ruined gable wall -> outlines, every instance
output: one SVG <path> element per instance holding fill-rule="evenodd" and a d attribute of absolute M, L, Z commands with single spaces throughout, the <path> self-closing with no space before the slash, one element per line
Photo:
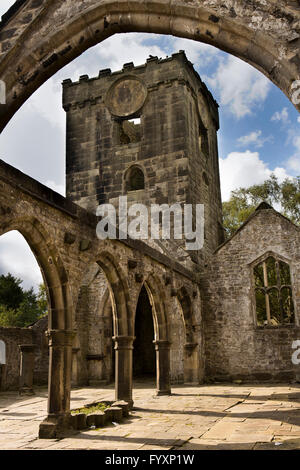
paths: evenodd
<path fill-rule="evenodd" d="M 300 239 L 299 230 L 286 219 L 271 210 L 262 210 L 253 217 L 234 237 L 218 250 L 208 272 L 207 278 L 203 280 L 202 288 L 205 341 L 206 374 L 208 378 L 213 378 L 225 380 L 237 379 L 254 380 L 285 380 L 295 376 L 295 369 L 291 361 L 293 351 L 292 342 L 300 338 L 300 330 L 298 326 L 257 327 L 255 322 L 252 292 L 252 272 L 250 264 L 265 253 L 270 251 L 281 256 L 289 261 L 293 283 L 293 296 L 299 326 L 300 305 L 300 265 L 299 261 L 300 245 Z"/>

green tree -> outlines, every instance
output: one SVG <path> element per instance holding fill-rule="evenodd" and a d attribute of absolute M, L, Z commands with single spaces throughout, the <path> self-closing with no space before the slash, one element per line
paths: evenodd
<path fill-rule="evenodd" d="M 47 314 L 47 298 L 45 285 L 41 284 L 37 295 L 33 289 L 25 290 L 21 287 L 22 280 L 15 277 L 10 274 L 0 276 L 0 326 L 9 327 L 25 327 L 37 321 L 38 319 Z"/>
<path fill-rule="evenodd" d="M 40 312 L 41 316 L 48 314 L 48 303 L 46 287 L 44 284 L 40 284 L 37 296 L 37 302 Z"/>
<path fill-rule="evenodd" d="M 1 274 L 0 279 L 0 305 L 4 305 L 9 309 L 14 309 L 18 308 L 23 299 L 24 292 L 21 286 L 22 280 L 13 276 L 9 273 L 6 275 Z"/>
<path fill-rule="evenodd" d="M 254 211 L 259 204 L 264 201 L 272 205 L 279 204 L 281 208 L 281 213 L 287 217 L 296 224 L 300 224 L 300 177 L 296 177 L 292 179 L 287 178 L 280 184 L 276 176 L 273 174 L 265 181 L 259 185 L 254 185 L 248 188 L 240 188 L 232 192 L 229 201 L 223 203 L 223 222 L 227 235 L 231 236 L 245 221 Z"/>

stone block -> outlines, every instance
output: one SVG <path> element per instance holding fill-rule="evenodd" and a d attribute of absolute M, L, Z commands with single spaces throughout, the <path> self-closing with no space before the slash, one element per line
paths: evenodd
<path fill-rule="evenodd" d="M 107 418 L 105 412 L 99 411 L 98 411 L 94 413 L 90 416 L 93 416 L 95 425 L 97 427 L 101 427 L 105 426 Z"/>
<path fill-rule="evenodd" d="M 76 426 L 75 429 L 80 430 L 85 429 L 87 426 L 87 415 L 84 413 L 79 413 L 74 416 L 76 416 L 75 425 Z"/>
<path fill-rule="evenodd" d="M 112 407 L 118 407 L 122 409 L 123 415 L 124 418 L 128 417 L 130 413 L 129 414 L 130 408 L 129 403 L 125 401 L 117 401 L 112 404 Z"/>

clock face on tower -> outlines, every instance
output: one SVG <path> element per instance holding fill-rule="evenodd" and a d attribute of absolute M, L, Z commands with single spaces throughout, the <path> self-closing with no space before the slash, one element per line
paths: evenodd
<path fill-rule="evenodd" d="M 147 90 L 144 84 L 137 78 L 133 76 L 126 76 L 116 81 L 110 88 L 107 93 L 105 101 L 108 108 L 114 116 L 125 118 L 135 114 L 141 109 L 147 96 Z"/>

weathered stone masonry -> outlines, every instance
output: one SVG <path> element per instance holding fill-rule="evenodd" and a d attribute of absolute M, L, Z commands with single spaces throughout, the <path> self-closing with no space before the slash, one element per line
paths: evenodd
<path fill-rule="evenodd" d="M 2 370 L 0 382 L 0 390 L 18 389 L 20 384 L 20 345 L 34 345 L 34 356 L 35 356 L 33 372 L 33 383 L 40 385 L 46 385 L 48 381 L 48 367 L 49 361 L 48 344 L 45 333 L 48 327 L 48 318 L 46 317 L 37 322 L 29 328 L 0 328 L 0 340 L 4 341 L 6 348 L 6 363 Z"/>
<path fill-rule="evenodd" d="M 205 357 L 206 377 L 219 380 L 254 380 L 258 381 L 273 380 L 281 381 L 290 380 L 300 373 L 299 366 L 294 366 L 291 359 L 293 351 L 292 342 L 300 339 L 300 320 L 299 316 L 300 306 L 300 229 L 271 208 L 257 211 L 232 238 L 218 248 L 202 281 L 203 303 L 203 316 L 205 336 Z M 290 265 L 293 287 L 293 297 L 296 317 L 293 325 L 257 327 L 255 305 L 255 299 L 253 295 L 253 267 L 261 257 L 267 254 L 278 256 Z"/>
<path fill-rule="evenodd" d="M 138 296 L 142 285 L 146 286 L 151 299 L 154 318 L 157 366 L 157 393 L 170 393 L 170 320 L 167 314 L 174 308 L 173 303 L 177 297 L 182 306 L 182 320 L 185 326 L 186 348 L 184 355 L 186 380 L 190 382 L 202 380 L 204 367 L 200 304 L 199 299 L 198 276 L 180 264 L 141 242 L 100 241 L 95 234 L 97 220 L 95 216 L 8 165 L 1 162 L 1 234 L 16 229 L 24 236 L 35 255 L 42 271 L 49 294 L 50 305 L 48 338 L 50 347 L 48 420 L 41 428 L 41 435 L 56 435 L 58 429 L 66 425 L 68 420 L 72 357 L 78 344 L 76 329 L 81 330 L 80 319 L 76 317 L 80 303 L 79 294 L 87 272 L 94 269 L 96 262 L 106 275 L 113 308 L 115 348 L 116 358 L 116 398 L 132 401 L 132 346 L 134 338 L 134 316 Z"/>
<path fill-rule="evenodd" d="M 40 427 L 40 437 L 56 437 L 69 423 L 70 383 L 91 383 L 95 380 L 110 380 L 113 366 L 111 335 L 114 334 L 116 398 L 132 402 L 132 362 L 135 331 L 135 312 L 142 286 L 146 289 L 152 308 L 156 360 L 157 394 L 170 394 L 170 380 L 198 383 L 205 378 L 227 380 L 238 378 L 245 380 L 288 379 L 298 374 L 291 366 L 291 342 L 299 335 L 299 229 L 271 209 L 261 208 L 231 240 L 217 248 L 222 238 L 216 132 L 218 127 L 217 106 L 186 60 L 180 54 L 164 61 L 152 60 L 138 70 L 129 63 L 116 75 L 104 70 L 96 81 L 82 76 L 79 83 L 65 82 L 65 108 L 68 114 L 68 135 L 86 145 L 83 159 L 77 146 L 69 143 L 67 169 L 69 194 L 82 208 L 2 162 L 0 166 L 1 234 L 16 229 L 26 238 L 40 265 L 48 291 L 50 310 L 47 336 L 49 343 L 49 379 L 48 418 Z M 265 74 L 291 98 L 294 81 L 300 79 L 299 40 L 299 8 L 295 1 L 220 2 L 215 0 L 183 2 L 119 1 L 30 0 L 17 2 L 0 24 L 0 79 L 6 83 L 7 103 L 0 106 L 0 130 L 4 127 L 26 99 L 53 74 L 88 48 L 117 32 L 138 31 L 171 34 L 210 43 L 247 61 Z M 205 202 L 209 218 L 204 251 L 192 259 L 184 257 L 174 244 L 150 246 L 138 241 L 100 241 L 95 237 L 96 217 L 85 209 L 94 210 L 97 203 L 115 199 L 127 186 L 127 174 L 121 175 L 131 161 L 145 170 L 145 200 L 166 201 L 175 193 L 177 201 Z M 253 263 L 269 253 L 281 257 L 291 268 L 295 323 L 284 327 L 257 327 L 254 311 L 252 273 Z M 135 110 L 121 118 L 140 117 L 145 141 L 137 135 L 128 143 L 134 127 L 121 128 L 120 115 L 114 121 L 113 102 L 105 102 L 104 95 L 114 81 L 127 75 L 137 75 L 147 86 L 148 101 Z M 166 166 L 167 172 L 160 172 L 155 157 Z M 159 134 L 156 122 L 165 125 L 164 133 Z M 114 158 L 122 163 L 109 166 L 108 161 Z M 99 160 L 104 170 L 99 182 Z M 164 104 L 160 115 L 155 103 Z M 189 136 L 181 134 L 183 129 L 190 130 Z M 180 161 L 176 174 L 174 159 Z"/>

